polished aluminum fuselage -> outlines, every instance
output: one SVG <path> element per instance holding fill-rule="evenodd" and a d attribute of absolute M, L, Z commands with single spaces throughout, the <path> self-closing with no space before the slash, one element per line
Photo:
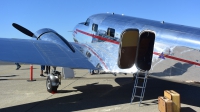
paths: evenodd
<path fill-rule="evenodd" d="M 133 73 L 137 71 L 136 67 L 134 66 L 128 69 L 121 69 L 117 66 L 118 52 L 120 40 L 121 33 L 125 30 L 129 28 L 134 28 L 139 30 L 140 32 L 145 31 L 151 31 L 155 33 L 156 37 L 154 47 L 154 53 L 152 61 L 152 66 L 150 71 L 152 75 L 174 80 L 186 81 L 191 80 L 200 81 L 200 78 L 198 74 L 200 71 L 200 62 L 199 64 L 200 56 L 200 28 L 186 26 L 168 23 L 163 21 L 156 21 L 138 18 L 127 16 L 114 14 L 110 14 L 98 14 L 90 16 L 87 20 L 88 24 L 82 23 L 78 24 L 75 28 L 73 34 L 75 40 L 78 41 L 77 44 L 80 48 L 83 54 L 87 56 L 88 52 L 91 54 L 88 58 L 91 63 L 95 66 L 99 64 L 104 71 L 116 72 Z M 115 29 L 114 37 L 105 36 L 108 28 Z M 92 30 L 93 23 L 98 25 L 98 29 L 96 32 Z"/>

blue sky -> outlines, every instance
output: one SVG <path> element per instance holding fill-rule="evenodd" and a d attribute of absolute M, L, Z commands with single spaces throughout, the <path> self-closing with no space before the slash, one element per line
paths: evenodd
<path fill-rule="evenodd" d="M 84 22 L 90 15 L 98 13 L 115 12 L 113 13 L 124 14 L 130 16 L 132 16 L 149 19 L 168 22 L 173 23 L 191 26 L 198 27 L 200 28 L 200 0 L 0 0 L 0 38 L 19 38 L 28 39 L 30 38 L 18 31 L 12 27 L 12 23 L 14 22 L 26 27 L 33 32 L 35 32 L 42 28 L 52 28 L 66 38 L 67 40 L 72 41 L 72 36 L 71 32 L 67 32 L 72 30 L 76 24 L 80 22 Z"/>

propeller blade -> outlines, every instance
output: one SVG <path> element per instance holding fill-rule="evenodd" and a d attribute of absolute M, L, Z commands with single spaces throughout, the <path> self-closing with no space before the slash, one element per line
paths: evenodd
<path fill-rule="evenodd" d="M 15 23 L 13 23 L 12 26 L 19 30 L 21 32 L 31 37 L 34 37 L 34 34 L 32 32 L 25 28 Z"/>

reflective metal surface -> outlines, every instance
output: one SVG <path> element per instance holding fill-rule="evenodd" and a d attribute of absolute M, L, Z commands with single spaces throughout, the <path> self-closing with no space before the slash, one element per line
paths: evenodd
<path fill-rule="evenodd" d="M 95 66 L 100 63 L 100 64 L 105 71 L 119 72 L 123 72 L 130 73 L 136 72 L 135 66 L 129 69 L 120 69 L 117 65 L 118 51 L 121 33 L 126 29 L 131 28 L 137 28 L 140 32 L 147 31 L 151 31 L 155 33 L 156 37 L 154 47 L 154 55 L 153 55 L 151 71 L 152 75 L 159 76 L 167 78 L 179 79 L 184 81 L 189 80 L 199 80 L 200 82 L 200 77 L 194 72 L 200 72 L 199 66 L 200 66 L 199 59 L 200 61 L 200 28 L 191 27 L 164 22 L 150 20 L 114 14 L 103 14 L 99 14 L 93 15 L 89 17 L 89 24 L 88 21 L 86 26 L 84 23 L 77 25 L 74 29 L 73 35 L 79 44 L 85 45 L 81 47 L 84 55 L 87 51 L 93 55 L 90 57 L 88 57 L 89 61 Z M 114 36 L 115 37 L 109 36 L 108 31 L 109 28 L 115 29 Z M 98 30 L 92 30 L 95 25 L 95 28 L 98 24 Z"/>
<path fill-rule="evenodd" d="M 0 60 L 4 61 L 13 62 L 25 63 L 34 64 L 45 65 L 56 66 L 60 66 L 74 68 L 93 68 L 94 70 L 94 66 L 87 60 L 87 58 L 82 55 L 79 50 L 76 50 L 76 52 L 72 52 L 69 48 L 70 47 L 65 46 L 65 47 L 53 42 L 47 41 L 32 40 L 22 39 L 14 39 L 0 38 Z M 49 34 L 49 38 L 51 38 L 50 36 Z"/>
<path fill-rule="evenodd" d="M 57 66 L 72 68 L 83 68 L 94 69 L 95 66 L 98 69 L 102 69 L 105 71 L 118 72 L 129 73 L 133 73 L 137 71 L 136 67 L 134 65 L 129 69 L 121 69 L 117 66 L 118 52 L 120 40 L 121 33 L 125 30 L 130 28 L 134 28 L 139 30 L 139 32 L 147 31 L 154 32 L 156 36 L 155 40 L 151 71 L 150 71 L 152 75 L 169 79 L 173 78 L 174 79 L 186 81 L 187 80 L 196 80 L 200 81 L 200 78 L 198 74 L 196 74 L 200 72 L 199 66 L 200 66 L 199 60 L 200 60 L 200 28 L 196 28 L 187 26 L 173 24 L 165 22 L 150 20 L 121 15 L 104 13 L 106 14 L 99 14 L 93 15 L 86 19 L 86 22 L 79 23 L 74 29 L 73 36 L 76 43 L 70 43 L 55 31 L 51 29 L 46 28 L 38 31 L 34 34 L 39 40 L 6 39 L 0 38 L 0 61 L 17 62 L 46 65 Z"/>
<path fill-rule="evenodd" d="M 137 71 L 136 67 L 134 66 L 130 69 L 120 69 L 117 64 L 118 54 L 118 45 L 110 43 L 109 43 L 103 42 L 105 43 L 90 43 L 80 44 L 76 43 L 82 48 L 80 49 L 85 56 L 89 58 L 88 59 L 95 67 L 99 64 L 100 64 L 104 71 L 109 72 L 113 72 L 120 73 L 118 72 L 127 73 L 133 73 Z M 85 54 L 88 52 L 92 53 L 91 54 L 91 56 L 89 57 Z"/>
<path fill-rule="evenodd" d="M 58 44 L 64 47 L 65 49 L 65 47 L 69 47 L 73 53 L 74 51 L 75 53 L 75 50 L 71 44 L 63 37 L 55 31 L 51 29 L 47 28 L 42 29 L 38 30 L 35 34 L 37 36 L 37 40 L 41 40 L 53 42 L 53 43 Z"/>

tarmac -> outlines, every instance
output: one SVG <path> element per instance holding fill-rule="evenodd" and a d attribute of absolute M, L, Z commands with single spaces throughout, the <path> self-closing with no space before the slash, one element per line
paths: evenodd
<path fill-rule="evenodd" d="M 132 112 L 130 111 L 139 112 L 159 112 L 158 107 L 158 102 L 157 98 L 164 95 L 164 90 L 174 90 L 180 94 L 181 98 L 181 112 L 200 112 L 200 87 L 193 86 L 179 83 L 171 82 L 159 79 L 151 78 L 148 79 L 147 85 L 144 98 L 142 103 L 139 107 L 139 99 L 136 97 L 132 104 L 130 104 L 134 81 L 131 74 L 123 75 L 125 74 L 118 74 L 115 76 L 112 74 L 101 74 L 89 75 L 88 70 L 80 69 L 74 69 L 75 74 L 75 78 L 66 79 L 62 79 L 61 85 L 59 87 L 57 93 L 53 94 L 47 92 L 46 87 L 46 77 L 40 77 L 40 65 L 33 65 L 33 79 L 36 79 L 36 81 L 27 82 L 30 78 L 30 65 L 22 64 L 20 70 L 15 70 L 17 65 L 8 64 L 0 62 L 0 112 L 9 112 L 13 111 L 18 112 L 63 112 L 61 111 L 70 112 Z M 61 71 L 62 68 L 58 67 L 56 70 Z"/>

